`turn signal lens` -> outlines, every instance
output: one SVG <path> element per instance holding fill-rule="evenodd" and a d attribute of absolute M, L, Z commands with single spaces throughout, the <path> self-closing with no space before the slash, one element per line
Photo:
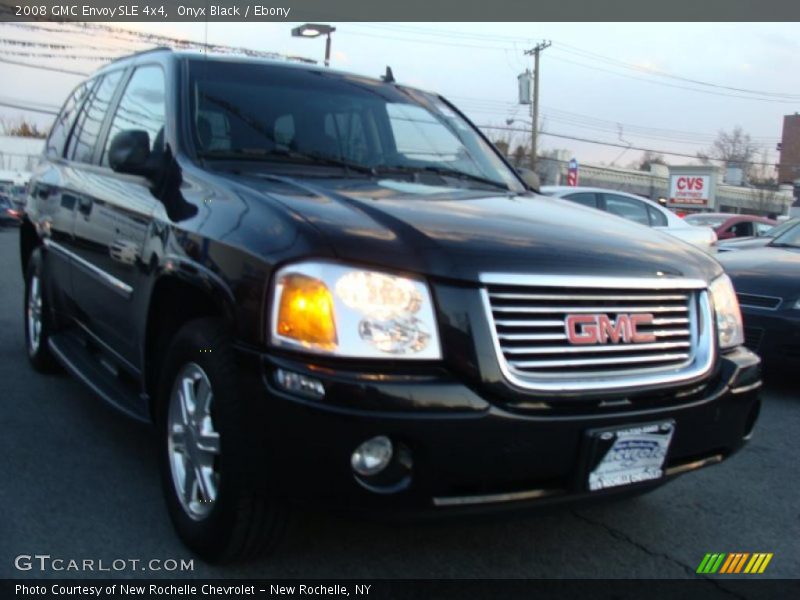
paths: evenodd
<path fill-rule="evenodd" d="M 332 295 L 325 284 L 317 279 L 299 274 L 288 274 L 280 282 L 280 300 L 277 323 L 277 331 L 279 335 L 296 340 L 304 345 L 325 349 L 334 349 L 338 343 L 334 316 Z"/>

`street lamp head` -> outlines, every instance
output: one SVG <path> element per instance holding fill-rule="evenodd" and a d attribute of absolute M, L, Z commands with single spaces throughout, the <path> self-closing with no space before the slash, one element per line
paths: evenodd
<path fill-rule="evenodd" d="M 291 30 L 291 35 L 294 37 L 299 37 L 314 38 L 323 35 L 329 35 L 335 31 L 335 27 L 325 24 L 306 23 Z"/>

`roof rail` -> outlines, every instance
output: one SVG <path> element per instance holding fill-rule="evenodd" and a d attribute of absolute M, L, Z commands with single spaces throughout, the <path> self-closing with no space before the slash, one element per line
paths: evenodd
<path fill-rule="evenodd" d="M 172 51 L 173 49 L 168 46 L 158 46 L 133 53 L 118 57 L 106 63 L 107 65 L 116 63 L 122 60 L 125 60 L 136 57 L 146 54 L 154 52 L 163 51 Z"/>

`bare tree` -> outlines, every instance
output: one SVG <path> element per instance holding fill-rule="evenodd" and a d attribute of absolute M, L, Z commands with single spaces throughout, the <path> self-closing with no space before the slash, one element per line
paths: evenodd
<path fill-rule="evenodd" d="M 776 174 L 777 166 L 769 163 L 769 154 L 768 150 L 765 146 L 761 150 L 758 156 L 760 164 L 754 165 L 750 177 L 750 181 L 754 186 L 761 187 L 777 187 L 777 179 Z"/>
<path fill-rule="evenodd" d="M 0 118 L 0 133 L 11 136 L 37 138 L 42 139 L 47 137 L 47 132 L 39 128 L 35 123 L 31 123 L 21 117 L 16 120 L 9 120 Z"/>
<path fill-rule="evenodd" d="M 651 171 L 650 166 L 654 164 L 663 165 L 667 165 L 664 155 L 650 151 L 645 151 L 637 165 L 635 165 L 638 170 L 643 171 Z"/>
<path fill-rule="evenodd" d="M 722 161 L 728 165 L 741 167 L 744 172 L 750 175 L 753 167 L 753 160 L 758 150 L 757 145 L 753 143 L 750 135 L 744 132 L 741 126 L 736 125 L 730 132 L 721 130 L 709 149 L 697 153 L 697 157 L 706 165 L 712 160 Z"/>

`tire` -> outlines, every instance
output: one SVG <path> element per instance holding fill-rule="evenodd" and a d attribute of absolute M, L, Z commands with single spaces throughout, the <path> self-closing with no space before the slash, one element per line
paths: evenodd
<path fill-rule="evenodd" d="M 58 365 L 48 346 L 48 340 L 52 332 L 52 319 L 46 297 L 43 273 L 43 261 L 41 249 L 36 249 L 30 256 L 26 271 L 24 302 L 24 322 L 26 349 L 29 361 L 35 370 L 41 373 L 51 373 L 58 370 Z"/>
<path fill-rule="evenodd" d="M 281 504 L 256 491 L 256 485 L 248 468 L 252 460 L 246 445 L 246 409 L 237 389 L 237 373 L 229 337 L 218 319 L 198 319 L 183 326 L 171 341 L 161 374 L 156 418 L 160 448 L 159 457 L 163 491 L 170 516 L 179 537 L 189 549 L 208 562 L 219 563 L 241 560 L 265 553 L 282 537 L 287 513 Z"/>

